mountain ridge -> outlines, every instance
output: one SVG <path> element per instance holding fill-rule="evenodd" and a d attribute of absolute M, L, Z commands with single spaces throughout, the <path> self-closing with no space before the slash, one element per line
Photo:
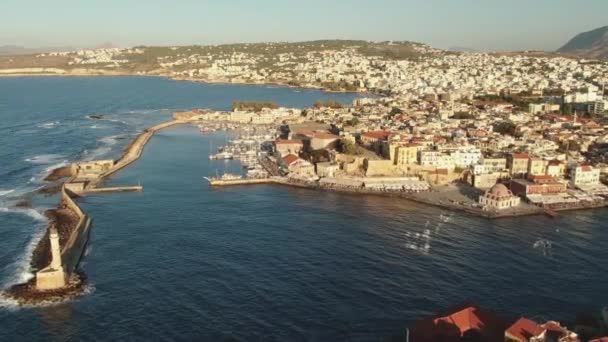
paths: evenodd
<path fill-rule="evenodd" d="M 556 51 L 560 53 L 569 53 L 588 58 L 593 58 L 608 59 L 608 25 L 595 29 L 577 34 L 564 45 Z"/>

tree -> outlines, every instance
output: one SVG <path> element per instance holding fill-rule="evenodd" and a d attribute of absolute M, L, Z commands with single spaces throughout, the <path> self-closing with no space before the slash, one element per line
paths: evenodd
<path fill-rule="evenodd" d="M 392 118 L 397 115 L 402 114 L 403 112 L 400 108 L 396 107 L 392 107 L 391 111 L 389 113 L 389 117 Z"/>
<path fill-rule="evenodd" d="M 515 134 L 516 126 L 513 122 L 509 121 L 504 121 L 496 123 L 493 126 L 493 130 L 498 133 L 514 136 Z"/>
<path fill-rule="evenodd" d="M 360 122 L 358 118 L 354 117 L 353 118 L 347 121 L 346 123 L 351 126 L 355 126 L 359 124 L 359 122 Z"/>
<path fill-rule="evenodd" d="M 565 115 L 572 115 L 573 113 L 573 108 L 572 104 L 568 103 L 565 103 L 562 107 L 562 113 Z"/>
<path fill-rule="evenodd" d="M 454 119 L 462 120 L 469 119 L 473 119 L 475 118 L 471 113 L 467 112 L 457 112 L 451 117 Z"/>
<path fill-rule="evenodd" d="M 326 107 L 334 109 L 339 109 L 344 107 L 344 105 L 338 101 L 336 100 L 331 100 L 331 99 L 324 102 L 319 100 L 314 102 L 313 107 L 318 109 L 319 108 Z"/>
<path fill-rule="evenodd" d="M 266 108 L 270 109 L 274 109 L 278 108 L 278 104 L 274 102 L 266 101 L 237 101 L 233 103 L 232 108 L 234 110 L 243 110 L 259 112 Z"/>
<path fill-rule="evenodd" d="M 351 141 L 346 139 L 339 139 L 337 143 L 336 148 L 338 152 L 343 153 L 349 155 L 359 155 L 360 153 L 357 145 Z"/>

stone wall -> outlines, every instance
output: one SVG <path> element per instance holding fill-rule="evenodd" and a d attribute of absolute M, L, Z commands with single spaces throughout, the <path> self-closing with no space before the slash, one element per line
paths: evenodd
<path fill-rule="evenodd" d="M 55 227 L 49 227 L 50 232 L 49 237 L 51 240 L 51 248 L 52 260 L 50 265 L 41 270 L 36 273 L 36 288 L 39 290 L 52 290 L 64 287 L 69 280 L 71 275 L 76 269 L 82 255 L 88 239 L 90 223 L 90 219 L 72 199 L 70 191 L 63 185 L 61 194 L 62 202 L 66 205 L 68 209 L 74 212 L 79 218 L 68 239 L 64 246 L 60 246 Z"/>

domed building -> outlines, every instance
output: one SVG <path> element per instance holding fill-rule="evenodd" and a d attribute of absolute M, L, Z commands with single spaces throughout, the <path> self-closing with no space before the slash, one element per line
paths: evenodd
<path fill-rule="evenodd" d="M 485 207 L 485 208 L 498 210 L 507 209 L 516 206 L 520 204 L 520 198 L 516 196 L 503 184 L 496 184 L 483 195 L 479 199 L 479 203 Z"/>

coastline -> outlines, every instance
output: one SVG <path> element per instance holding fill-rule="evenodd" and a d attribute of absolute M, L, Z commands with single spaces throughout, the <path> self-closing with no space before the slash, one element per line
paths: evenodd
<path fill-rule="evenodd" d="M 78 178 L 78 174 L 65 174 L 65 167 L 49 171 L 47 178 L 55 176 L 59 172 L 59 178 L 69 177 L 61 187 L 61 198 L 55 209 L 48 210 L 47 215 L 50 219 L 45 232 L 32 252 L 30 265 L 35 269 L 36 276 L 25 283 L 16 284 L 1 292 L 0 295 L 15 301 L 20 305 L 38 305 L 61 302 L 65 300 L 78 297 L 86 291 L 86 275 L 78 267 L 88 241 L 91 223 L 91 218 L 76 204 L 75 199 L 80 196 L 89 193 L 101 193 L 111 191 L 128 191 L 133 188 L 140 192 L 142 187 L 132 187 L 97 188 L 104 179 L 128 166 L 140 158 L 146 145 L 154 134 L 163 129 L 189 122 L 180 120 L 173 120 L 145 129 L 139 134 L 125 148 L 122 154 L 110 169 L 89 180 L 89 184 L 77 192 L 71 189 L 71 185 L 79 184 L 83 181 Z M 51 269 L 51 246 L 49 242 L 49 235 L 58 232 L 61 249 L 62 272 L 66 284 L 60 288 L 42 290 L 38 288 L 39 275 L 50 272 L 56 274 L 56 270 Z"/>
<path fill-rule="evenodd" d="M 328 93 L 356 93 L 365 94 L 368 96 L 382 96 L 383 94 L 369 90 L 354 91 L 340 90 L 331 90 L 318 85 L 308 84 L 294 85 L 287 82 L 270 81 L 266 82 L 246 81 L 241 80 L 237 81 L 233 81 L 222 79 L 196 78 L 191 78 L 171 75 L 167 73 L 149 74 L 142 74 L 124 71 L 116 71 L 101 69 L 73 69 L 78 71 L 72 71 L 64 69 L 58 69 L 65 72 L 27 72 L 5 73 L 1 71 L 9 69 L 0 69 L 0 78 L 7 77 L 76 77 L 99 76 L 123 76 L 146 77 L 158 77 L 165 78 L 176 81 L 184 81 L 222 85 L 239 85 L 262 86 L 276 86 L 297 89 L 308 89 L 321 90 Z"/>
<path fill-rule="evenodd" d="M 64 288 L 69 289 L 64 296 L 57 295 L 62 291 L 41 291 L 32 286 L 31 282 L 15 285 L 5 293 L 22 304 L 31 304 L 47 302 L 54 302 L 66 296 L 73 297 L 78 295 L 78 289 L 85 289 L 84 280 L 86 276 L 78 271 L 78 266 L 83 249 L 87 243 L 90 221 L 87 215 L 80 210 L 73 200 L 77 196 L 87 194 L 87 187 L 94 189 L 105 179 L 115 173 L 127 167 L 140 158 L 145 147 L 155 133 L 166 128 L 184 124 L 193 124 L 199 122 L 198 120 L 179 120 L 174 117 L 172 120 L 147 128 L 135 137 L 129 144 L 125 146 L 124 151 L 118 159 L 114 160 L 111 168 L 90 179 L 90 185 L 84 186 L 81 192 L 75 192 L 68 188 L 71 184 L 83 181 L 77 179 L 77 174 L 62 175 L 69 178 L 62 187 L 62 198 L 55 210 L 65 209 L 67 201 L 67 207 L 77 214 L 79 219 L 68 222 L 70 234 L 69 241 L 78 240 L 77 251 L 67 251 L 68 254 L 78 256 L 72 258 L 72 263 L 68 272 L 77 276 Z M 451 203 L 443 203 L 435 201 L 429 196 L 425 197 L 427 193 L 412 193 L 355 189 L 329 188 L 321 186 L 317 183 L 313 184 L 289 181 L 285 178 L 274 178 L 267 180 L 260 180 L 256 183 L 267 183 L 319 191 L 330 191 L 351 194 L 356 194 L 389 197 L 394 197 L 449 210 L 488 219 L 493 219 L 546 214 L 545 210 L 539 207 L 528 211 L 524 210 L 517 212 L 490 212 L 482 210 L 481 208 Z M 42 255 L 48 255 L 48 238 L 49 231 L 55 223 L 49 222 L 45 236 L 39 241 L 35 250 Z M 605 207 L 606 203 L 553 210 L 560 211 L 591 209 Z M 51 170 L 49 176 L 53 175 L 56 170 Z M 44 265 L 38 264 L 38 270 Z M 31 257 L 34 261 L 35 254 Z"/>

